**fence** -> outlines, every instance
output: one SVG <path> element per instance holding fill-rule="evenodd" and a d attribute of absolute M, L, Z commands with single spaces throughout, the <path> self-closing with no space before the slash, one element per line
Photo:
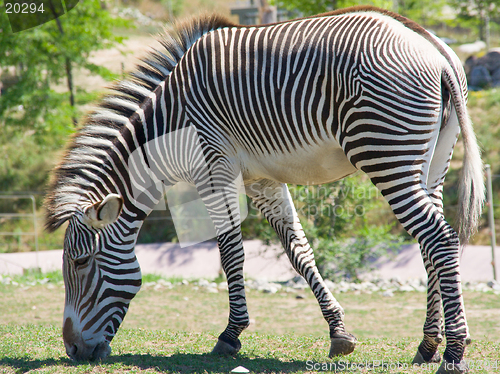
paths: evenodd
<path fill-rule="evenodd" d="M 33 236 L 35 241 L 36 261 L 36 268 L 39 268 L 38 253 L 38 232 L 37 228 L 36 205 L 36 201 L 34 195 L 0 195 L 0 199 L 5 200 L 18 200 L 22 199 L 27 200 L 31 200 L 32 204 L 31 203 L 32 212 L 31 214 L 27 213 L 19 213 L 15 212 L 5 213 L 0 213 L 0 218 L 8 219 L 23 218 L 33 218 L 33 232 L 18 232 L 14 231 L 6 232 L 0 231 L 0 236 Z"/>

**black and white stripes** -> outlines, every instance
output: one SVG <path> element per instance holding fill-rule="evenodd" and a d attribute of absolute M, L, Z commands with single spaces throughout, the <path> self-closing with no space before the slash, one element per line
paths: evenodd
<path fill-rule="evenodd" d="M 358 170 L 365 172 L 385 197 L 405 229 L 419 241 L 429 278 L 428 314 L 417 361 L 435 359 L 437 345 L 442 337 L 441 302 L 444 308 L 444 321 L 447 344 L 445 362 L 461 365 L 467 333 L 458 265 L 458 236 L 442 217 L 441 188 L 460 129 L 464 135 L 465 151 L 462 194 L 461 238 L 465 240 L 472 234 L 480 212 L 484 192 L 479 152 L 466 110 L 466 81 L 459 60 L 450 49 L 412 21 L 380 9 L 351 8 L 320 16 L 264 26 L 241 27 L 217 17 L 205 17 L 177 27 L 175 32 L 159 37 L 164 49 L 152 52 L 129 78 L 117 84 L 75 137 L 57 170 L 47 199 L 47 228 L 52 231 L 68 220 L 65 248 L 65 278 L 67 286 L 67 315 L 64 330 L 68 353 L 73 357 L 100 357 L 110 353 L 106 341 L 110 341 L 139 285 L 140 271 L 133 252 L 136 236 L 145 217 L 162 198 L 164 190 L 183 180 L 195 186 L 214 224 L 229 289 L 230 309 L 228 326 L 213 351 L 234 354 L 240 347 L 238 336 L 248 324 L 243 275 L 244 258 L 235 180 L 242 180 L 248 193 L 278 234 L 294 268 L 309 282 L 329 326 L 332 343 L 330 355 L 351 353 L 356 339 L 345 331 L 342 308 L 327 289 L 315 265 L 314 256 L 300 224 L 285 183 L 314 184 L 336 181 Z M 93 350 L 79 340 L 95 341 Z"/>

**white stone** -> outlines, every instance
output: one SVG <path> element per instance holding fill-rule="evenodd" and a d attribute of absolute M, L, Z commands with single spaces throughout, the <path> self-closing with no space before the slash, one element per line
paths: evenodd
<path fill-rule="evenodd" d="M 483 41 L 478 40 L 477 42 L 466 44 L 461 45 L 457 48 L 462 52 L 468 54 L 472 54 L 477 53 L 486 48 L 486 43 Z"/>
<path fill-rule="evenodd" d="M 331 291 L 335 290 L 337 286 L 336 285 L 335 283 L 330 280 L 326 279 L 324 282 L 328 289 Z"/>
<path fill-rule="evenodd" d="M 407 285 L 403 285 L 399 287 L 398 290 L 402 292 L 411 292 L 415 290 L 412 286 Z"/>
<path fill-rule="evenodd" d="M 239 366 L 231 370 L 231 373 L 249 373 L 250 371 L 244 367 L 243 366 Z"/>
<path fill-rule="evenodd" d="M 227 282 L 223 281 L 224 282 L 219 283 L 217 287 L 220 290 L 226 290 L 228 289 L 228 285 Z"/>
<path fill-rule="evenodd" d="M 391 290 L 387 290 L 383 292 L 382 295 L 382 296 L 387 297 L 393 297 L 394 295 L 394 294 Z"/>
<path fill-rule="evenodd" d="M 209 283 L 206 279 L 200 279 L 198 282 L 198 286 L 203 287 L 208 287 L 210 285 L 210 281 Z"/>
<path fill-rule="evenodd" d="M 262 287 L 262 292 L 265 293 L 269 293 L 274 294 L 278 292 L 278 288 L 273 285 L 267 285 L 266 287 Z"/>

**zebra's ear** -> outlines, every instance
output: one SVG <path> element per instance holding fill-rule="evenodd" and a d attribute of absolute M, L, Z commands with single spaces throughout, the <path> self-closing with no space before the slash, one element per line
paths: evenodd
<path fill-rule="evenodd" d="M 123 199 L 120 195 L 114 194 L 110 194 L 102 201 L 94 204 L 86 208 L 83 215 L 83 222 L 95 228 L 99 229 L 104 227 L 116 221 L 121 212 L 123 205 Z"/>

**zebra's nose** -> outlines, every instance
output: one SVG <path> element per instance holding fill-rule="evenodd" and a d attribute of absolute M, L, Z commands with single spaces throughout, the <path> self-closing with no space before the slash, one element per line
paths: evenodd
<path fill-rule="evenodd" d="M 78 348 L 76 344 L 74 344 L 70 346 L 66 349 L 67 354 L 70 358 L 75 359 L 78 351 Z"/>
<path fill-rule="evenodd" d="M 84 360 L 98 360 L 106 358 L 111 353 L 111 349 L 107 341 L 103 341 L 99 343 L 91 345 L 86 344 L 83 340 L 81 334 L 75 331 L 72 319 L 68 317 L 65 320 L 63 326 L 63 338 L 67 355 L 73 360 L 79 361 Z"/>
<path fill-rule="evenodd" d="M 73 322 L 71 318 L 66 318 L 63 325 L 63 338 L 66 350 L 67 355 L 73 360 L 77 359 L 78 348 L 77 344 L 78 338 L 74 331 Z"/>

